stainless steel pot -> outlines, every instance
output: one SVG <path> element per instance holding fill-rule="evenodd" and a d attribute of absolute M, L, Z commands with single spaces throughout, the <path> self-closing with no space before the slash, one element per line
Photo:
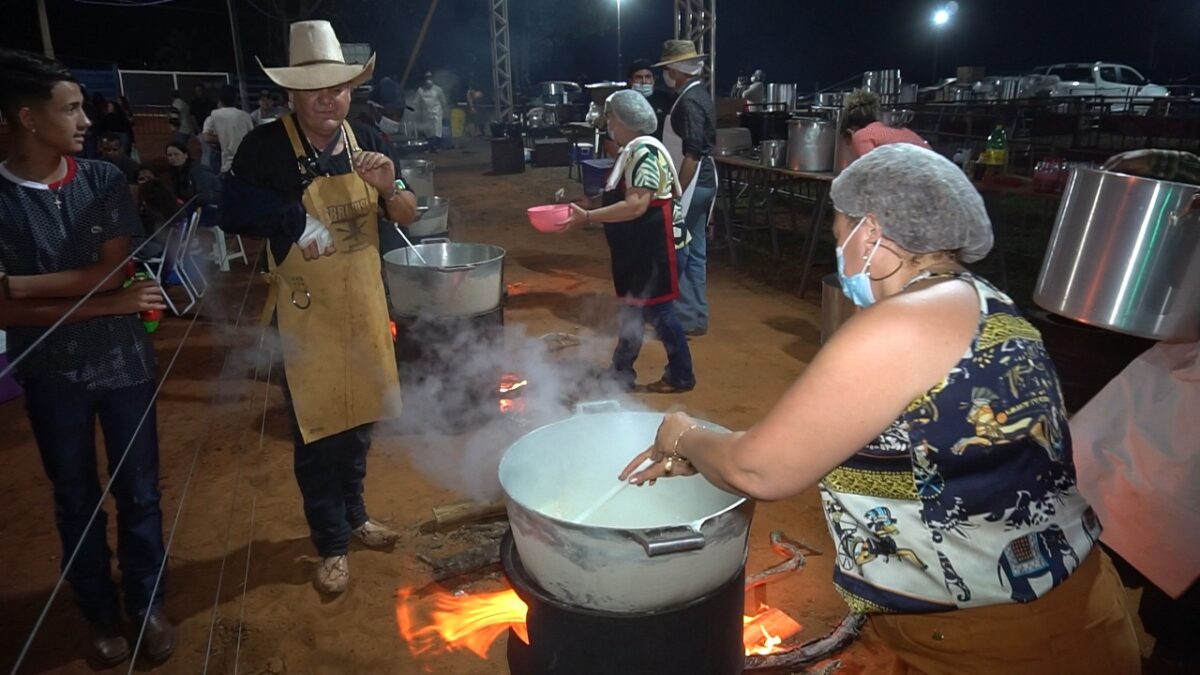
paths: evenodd
<path fill-rule="evenodd" d="M 784 165 L 786 157 L 788 142 L 780 140 L 766 140 L 761 143 L 760 148 L 760 162 L 763 166 L 772 167 L 780 167 Z"/>
<path fill-rule="evenodd" d="M 431 198 L 435 197 L 433 181 L 433 174 L 434 164 L 428 160 L 416 159 L 400 160 L 399 165 L 401 177 L 418 198 Z"/>
<path fill-rule="evenodd" d="M 440 197 L 418 197 L 418 209 L 420 216 L 417 220 L 407 226 L 406 233 L 411 237 L 424 237 L 447 232 L 449 207 L 447 200 Z"/>
<path fill-rule="evenodd" d="M 571 102 L 571 98 L 582 90 L 576 82 L 560 81 L 547 81 L 539 84 L 542 99 L 544 103 L 548 104 L 553 103 L 566 104 Z"/>
<path fill-rule="evenodd" d="M 821 344 L 826 343 L 836 330 L 857 312 L 857 306 L 842 292 L 840 280 L 837 274 L 827 274 L 822 279 L 821 311 L 820 322 L 820 338 Z"/>
<path fill-rule="evenodd" d="M 914 111 L 910 109 L 893 109 L 880 112 L 880 121 L 885 125 L 896 128 L 906 127 L 911 122 L 914 117 Z"/>
<path fill-rule="evenodd" d="M 500 305 L 504 288 L 503 275 L 504 249 L 489 244 L 452 243 L 447 240 L 426 240 L 421 244 L 388 252 L 383 257 L 390 304 L 394 314 L 401 316 L 417 316 L 426 315 L 448 317 L 474 316 L 493 310 Z"/>
<path fill-rule="evenodd" d="M 823 172 L 832 171 L 834 164 L 834 155 L 837 137 L 837 124 L 827 119 L 808 117 L 798 117 L 789 121 L 787 161 L 787 167 L 794 171 Z"/>
<path fill-rule="evenodd" d="M 1034 295 L 1035 302 L 1052 313 L 1131 335 L 1165 341 L 1192 341 L 1200 339 L 1200 186 L 1144 178 L 1089 168 L 1075 168 L 1068 180 Z"/>
<path fill-rule="evenodd" d="M 716 128 L 716 144 L 713 153 L 718 156 L 732 156 L 752 147 L 752 137 L 749 129 L 742 127 Z"/>
<path fill-rule="evenodd" d="M 797 85 L 788 83 L 765 84 L 765 93 L 764 102 L 771 104 L 781 104 L 785 106 L 785 110 L 791 111 L 795 110 L 797 102 Z"/>
<path fill-rule="evenodd" d="M 839 108 L 843 107 L 845 93 L 841 92 L 825 92 L 816 94 L 815 105 L 819 107 L 826 107 Z"/>
<path fill-rule="evenodd" d="M 552 596 L 577 607 L 617 612 L 646 612 L 673 607 L 708 593 L 730 578 L 744 562 L 753 502 L 719 490 L 700 476 L 661 480 L 654 487 L 626 487 L 584 521 L 578 517 L 621 485 L 616 477 L 623 466 L 653 442 L 663 413 L 626 411 L 613 401 L 579 404 L 575 415 L 530 432 L 507 449 L 499 466 L 499 480 L 507 498 L 507 509 L 520 559 L 533 578 Z"/>

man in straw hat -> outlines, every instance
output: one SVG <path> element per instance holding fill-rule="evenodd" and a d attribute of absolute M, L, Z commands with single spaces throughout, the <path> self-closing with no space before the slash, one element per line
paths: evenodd
<path fill-rule="evenodd" d="M 364 65 L 345 64 L 337 37 L 328 21 L 304 21 L 291 24 L 288 68 L 262 68 L 275 83 L 288 91 L 293 110 L 276 123 L 257 127 L 242 142 L 223 190 L 222 226 L 230 232 L 267 237 L 270 290 L 263 318 L 275 317 L 283 358 L 283 385 L 294 429 L 294 468 L 313 542 L 322 558 L 314 580 L 319 591 L 334 594 L 344 591 L 349 581 L 347 552 L 352 535 L 371 548 L 394 545 L 396 533 L 368 517 L 363 498 L 363 482 L 373 422 L 395 417 L 400 413 L 399 383 L 380 266 L 378 224 L 380 207 L 395 223 L 406 224 L 416 219 L 416 200 L 399 179 L 377 133 L 347 121 L 352 89 L 372 76 L 375 55 Z"/>
<path fill-rule="evenodd" d="M 694 42 L 686 40 L 669 40 L 664 43 L 661 61 L 654 67 L 663 67 L 663 81 L 678 95 L 663 129 L 663 143 L 670 153 L 684 188 L 681 204 L 690 241 L 679 253 L 679 298 L 675 307 L 686 333 L 693 336 L 704 335 L 708 330 L 709 312 L 706 290 L 707 229 L 717 188 L 716 167 L 711 155 L 716 139 L 716 116 L 712 96 L 702 83 L 704 55 L 697 53 Z"/>

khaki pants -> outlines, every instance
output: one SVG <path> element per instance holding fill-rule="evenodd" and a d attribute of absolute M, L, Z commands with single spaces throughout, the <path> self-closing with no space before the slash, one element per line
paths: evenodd
<path fill-rule="evenodd" d="M 872 636 L 889 646 L 897 656 L 891 675 L 1065 675 L 1103 673 L 1107 675 L 1140 674 L 1140 653 L 1136 634 L 1126 603 L 1124 590 L 1110 558 L 1097 546 L 1066 581 L 1036 601 L 928 614 L 892 615 L 872 615 L 868 629 Z"/>

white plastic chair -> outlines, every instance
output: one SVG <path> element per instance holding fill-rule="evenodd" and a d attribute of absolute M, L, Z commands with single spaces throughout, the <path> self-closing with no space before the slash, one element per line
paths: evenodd
<path fill-rule="evenodd" d="M 186 257 L 188 243 L 187 239 L 189 232 L 193 231 L 192 224 L 197 217 L 195 212 L 189 217 L 183 217 L 169 227 L 167 241 L 160 256 L 140 261 L 144 269 L 160 288 L 166 305 L 176 316 L 180 316 L 191 310 L 196 305 L 197 297 L 180 261 Z M 179 279 L 178 286 L 183 289 L 187 297 L 187 304 L 181 309 L 171 297 L 169 291 L 172 274 Z"/>
<path fill-rule="evenodd" d="M 206 259 L 199 252 L 198 228 L 202 217 L 202 207 L 197 207 L 189 219 L 188 228 L 184 238 L 184 244 L 178 266 L 178 272 L 183 282 L 190 285 L 194 295 L 198 298 L 203 298 L 209 287 L 209 283 L 201 262 Z"/>
<path fill-rule="evenodd" d="M 242 240 L 240 235 L 233 235 L 237 248 L 231 252 L 228 246 L 226 233 L 216 224 L 208 227 L 214 236 L 214 244 L 209 257 L 216 263 L 220 271 L 226 272 L 230 271 L 230 261 L 241 259 L 248 267 L 248 261 Z"/>

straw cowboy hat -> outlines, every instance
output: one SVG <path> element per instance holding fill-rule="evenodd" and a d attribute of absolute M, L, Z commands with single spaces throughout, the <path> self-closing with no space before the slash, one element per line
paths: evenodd
<path fill-rule="evenodd" d="M 689 40 L 667 40 L 664 43 L 660 62 L 656 63 L 653 67 L 662 67 L 682 62 L 696 60 L 704 57 L 706 55 L 697 53 L 695 43 Z"/>
<path fill-rule="evenodd" d="M 323 20 L 297 21 L 290 25 L 289 48 L 289 67 L 268 68 L 263 65 L 261 59 L 256 58 L 266 75 L 279 86 L 291 90 L 317 90 L 348 83 L 353 87 L 370 78 L 374 70 L 376 54 L 372 54 L 365 65 L 346 63 L 339 41 L 330 23 Z"/>

